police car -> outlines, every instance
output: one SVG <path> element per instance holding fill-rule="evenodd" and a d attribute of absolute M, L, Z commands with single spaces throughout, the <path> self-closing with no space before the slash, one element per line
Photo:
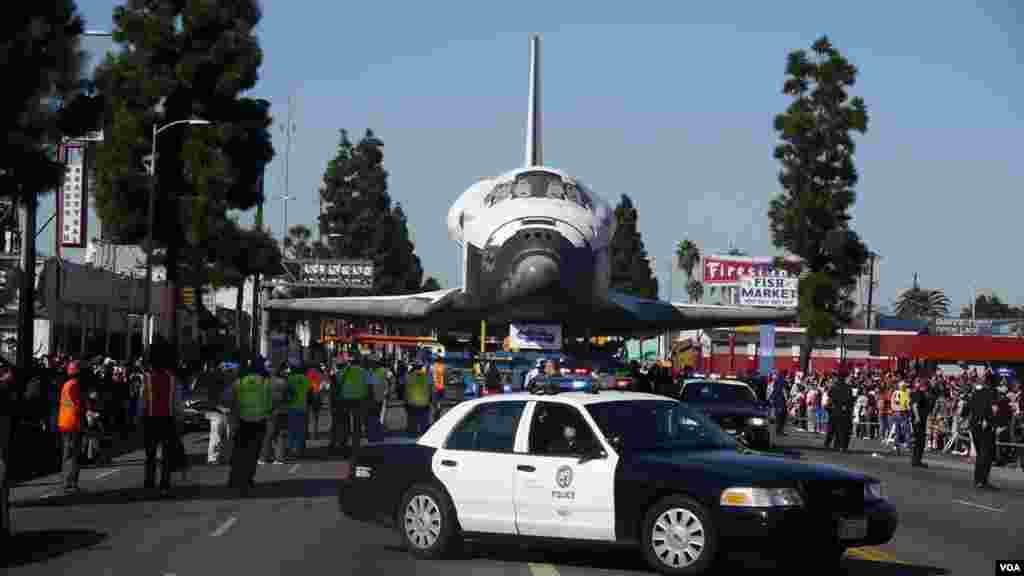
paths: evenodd
<path fill-rule="evenodd" d="M 753 453 L 699 412 L 672 398 L 642 393 L 618 391 L 567 391 L 543 389 L 530 393 L 501 394 L 464 402 L 452 408 L 417 440 L 363 446 L 352 462 L 351 473 L 341 480 L 338 505 L 349 518 L 396 527 L 407 549 L 416 557 L 433 559 L 455 549 L 463 539 L 510 539 L 518 545 L 549 542 L 632 546 L 641 550 L 650 566 L 666 574 L 699 574 L 735 550 L 792 552 L 792 542 L 800 542 L 800 563 L 831 574 L 848 547 L 883 544 L 891 539 L 899 521 L 878 480 L 834 467 Z"/>

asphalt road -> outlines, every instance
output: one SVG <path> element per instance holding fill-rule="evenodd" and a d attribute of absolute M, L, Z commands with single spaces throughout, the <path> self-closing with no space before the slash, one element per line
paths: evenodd
<path fill-rule="evenodd" d="M 311 570 L 351 574 L 409 573 L 454 576 L 484 575 L 563 576 L 642 574 L 648 572 L 639 554 L 470 547 L 461 559 L 439 562 L 415 561 L 400 548 L 398 535 L 387 530 L 351 522 L 337 512 L 336 481 L 346 463 L 328 458 L 320 442 L 302 462 L 263 466 L 257 474 L 258 489 L 247 499 L 237 499 L 223 489 L 228 474 L 227 467 L 205 465 L 205 436 L 191 435 L 186 440 L 196 462 L 189 480 L 178 485 L 170 499 L 151 498 L 142 492 L 142 458 L 138 451 L 117 459 L 112 466 L 83 470 L 81 495 L 61 496 L 59 478 L 44 478 L 14 489 L 16 544 L 7 550 L 6 573 L 13 575 L 99 574 L 166 575 L 184 576 L 214 574 L 274 575 Z M 866 451 L 842 456 L 817 449 L 822 437 L 799 433 L 785 437 L 787 456 L 837 463 L 881 477 L 901 514 L 901 526 L 894 541 L 882 547 L 850 550 L 844 567 L 849 575 L 990 574 L 996 559 L 1024 555 L 1019 534 L 1024 534 L 1024 472 L 1014 469 L 993 477 L 1003 490 L 997 493 L 977 493 L 970 485 L 969 473 L 944 460 L 926 470 L 910 469 L 907 459 L 879 458 Z M 757 573 L 774 574 L 774 565 L 754 559 L 740 563 Z M 736 565 L 719 570 L 724 574 L 739 573 Z M 794 554 L 801 553 L 800 541 L 793 541 Z"/>

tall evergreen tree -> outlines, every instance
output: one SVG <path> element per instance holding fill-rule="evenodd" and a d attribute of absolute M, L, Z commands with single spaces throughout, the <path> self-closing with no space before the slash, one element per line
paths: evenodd
<path fill-rule="evenodd" d="M 644 246 L 642 238 L 637 226 L 638 220 L 638 213 L 631 199 L 623 194 L 615 210 L 617 227 L 611 243 L 611 288 L 640 297 L 653 299 L 658 297 L 658 283 L 651 267 L 651 263 Z"/>
<path fill-rule="evenodd" d="M 64 169 L 53 153 L 55 146 L 60 140 L 62 128 L 71 128 L 79 123 L 62 119 L 65 103 L 78 93 L 81 85 L 81 66 L 84 56 L 78 45 L 84 25 L 73 0 L 59 0 L 55 2 L 15 2 L 5 6 L 4 18 L 0 24 L 0 71 L 7 80 L 0 94 L 0 124 L 5 137 L 0 144 L 0 196 L 17 198 L 32 197 L 55 189 L 63 177 Z M 77 107 L 68 106 L 67 111 L 77 111 Z"/>
<path fill-rule="evenodd" d="M 329 162 L 324 178 L 323 198 L 325 211 L 320 220 L 321 233 L 325 240 L 325 251 L 332 258 L 373 260 L 375 269 L 373 294 L 402 294 L 419 290 L 422 283 L 422 266 L 410 240 L 406 217 L 400 204 L 393 204 L 387 189 L 387 173 L 383 166 L 383 142 L 370 130 L 355 144 L 349 139 L 347 131 L 342 130 L 337 155 Z M 346 289 L 341 291 L 341 295 L 366 293 L 366 290 Z"/>
<path fill-rule="evenodd" d="M 188 238 L 201 242 L 212 223 L 230 209 L 251 209 L 260 199 L 258 180 L 273 154 L 269 131 L 269 102 L 238 97 L 255 85 L 262 55 L 255 32 L 261 13 L 256 0 L 223 0 L 219 2 L 182 2 L 174 0 L 129 0 L 114 10 L 114 39 L 124 50 L 108 57 L 97 72 L 98 86 L 107 99 L 106 137 L 98 152 L 98 187 L 95 198 L 100 217 L 122 242 L 140 241 L 146 233 L 148 196 L 152 188 L 142 160 L 150 153 L 153 126 L 198 117 L 214 123 L 207 127 L 175 126 L 159 134 L 156 163 L 156 212 L 155 241 L 166 249 L 168 283 L 177 285 L 182 248 Z M 196 216 L 185 223 L 182 216 L 187 211 Z"/>
<path fill-rule="evenodd" d="M 806 373 L 814 341 L 834 335 L 852 317 L 853 307 L 846 295 L 853 289 L 868 260 L 867 247 L 850 225 L 858 175 L 854 165 L 855 144 L 853 134 L 867 132 L 868 116 L 864 101 L 860 97 L 849 98 L 848 91 L 855 83 L 858 72 L 825 36 L 813 43 L 811 51 L 797 50 L 788 55 L 783 93 L 793 98 L 786 111 L 775 117 L 774 125 L 781 141 L 773 153 L 783 166 L 778 179 L 784 191 L 772 199 L 768 213 L 774 245 L 802 258 L 805 271 L 799 285 L 799 318 L 807 330 L 801 356 L 801 369 Z"/>

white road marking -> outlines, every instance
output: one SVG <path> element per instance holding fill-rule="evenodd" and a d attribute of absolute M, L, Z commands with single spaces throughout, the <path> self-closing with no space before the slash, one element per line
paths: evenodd
<path fill-rule="evenodd" d="M 962 500 L 953 500 L 953 502 L 967 506 L 973 507 L 989 511 L 1000 513 L 1004 512 L 1004 510 Z"/>
<path fill-rule="evenodd" d="M 121 469 L 112 469 L 97 475 L 93 480 L 98 481 L 118 473 Z"/>
<path fill-rule="evenodd" d="M 237 523 L 238 519 L 236 517 L 232 516 L 216 529 L 211 535 L 213 537 L 217 537 L 221 536 L 229 530 L 233 525 Z"/>
<path fill-rule="evenodd" d="M 528 565 L 531 576 L 560 576 L 558 571 L 552 564 L 547 564 L 529 563 Z"/>
<path fill-rule="evenodd" d="M 300 465 L 301 464 L 295 464 L 289 469 L 288 473 L 291 474 L 293 474 L 299 469 Z"/>
<path fill-rule="evenodd" d="M 48 499 L 56 496 L 62 492 L 59 490 L 54 490 L 41 495 L 40 499 Z"/>

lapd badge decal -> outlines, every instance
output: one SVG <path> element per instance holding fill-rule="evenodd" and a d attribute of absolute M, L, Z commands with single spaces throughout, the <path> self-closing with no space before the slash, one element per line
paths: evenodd
<path fill-rule="evenodd" d="M 573 470 L 568 466 L 561 466 L 556 473 L 556 484 L 563 489 L 567 489 L 572 484 L 573 476 Z"/>
<path fill-rule="evenodd" d="M 552 490 L 552 498 L 559 500 L 575 500 L 575 492 L 567 489 L 571 486 L 573 479 L 573 471 L 571 467 L 567 466 L 562 466 L 557 469 L 555 477 L 556 487 L 562 490 Z"/>

